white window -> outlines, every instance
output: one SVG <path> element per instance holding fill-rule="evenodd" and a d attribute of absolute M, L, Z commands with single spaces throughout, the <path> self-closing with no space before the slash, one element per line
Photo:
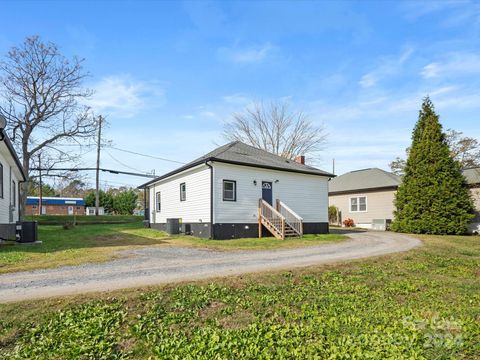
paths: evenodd
<path fill-rule="evenodd" d="M 161 211 L 161 192 L 157 192 L 156 195 L 156 211 L 159 212 Z"/>
<path fill-rule="evenodd" d="M 4 196 L 4 192 L 3 175 L 3 164 L 0 163 L 0 197 L 3 198 Z"/>
<path fill-rule="evenodd" d="M 180 201 L 186 201 L 186 185 L 185 183 L 181 183 L 180 186 Z"/>
<path fill-rule="evenodd" d="M 236 181 L 230 180 L 223 180 L 223 201 L 236 201 Z"/>
<path fill-rule="evenodd" d="M 362 196 L 358 197 L 354 197 L 350 198 L 350 212 L 366 212 L 367 210 L 367 200 L 366 196 Z"/>
<path fill-rule="evenodd" d="M 16 185 L 15 181 L 12 180 L 12 196 L 11 194 L 12 198 L 12 205 L 15 206 L 16 206 Z"/>

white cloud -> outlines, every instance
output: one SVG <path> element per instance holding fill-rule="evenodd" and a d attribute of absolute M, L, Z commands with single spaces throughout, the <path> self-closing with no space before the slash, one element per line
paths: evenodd
<path fill-rule="evenodd" d="M 231 95 L 223 96 L 223 98 L 221 99 L 227 103 L 235 105 L 245 105 L 250 103 L 253 101 L 250 98 L 241 94 L 233 94 Z"/>
<path fill-rule="evenodd" d="M 96 111 L 102 113 L 119 117 L 127 118 L 135 115 L 148 107 L 162 106 L 165 101 L 164 96 L 164 91 L 156 82 L 148 82 L 136 80 L 127 75 L 111 75 L 103 78 L 97 83 L 92 86 L 95 92 L 88 104 Z"/>
<path fill-rule="evenodd" d="M 223 47 L 218 50 L 220 56 L 229 60 L 235 63 L 242 64 L 246 64 L 259 63 L 265 60 L 269 56 L 270 56 L 275 48 L 269 42 L 260 46 L 255 46 L 246 48 L 232 47 Z"/>
<path fill-rule="evenodd" d="M 444 61 L 433 62 L 424 66 L 421 72 L 422 76 L 427 79 L 451 75 L 460 75 L 480 73 L 480 55 L 471 53 L 454 53 L 446 57 Z"/>
<path fill-rule="evenodd" d="M 409 59 L 413 52 L 413 48 L 409 47 L 402 52 L 398 58 L 388 57 L 384 58 L 377 64 L 376 69 L 362 76 L 359 83 L 363 88 L 368 88 L 376 85 L 380 81 L 387 77 L 397 74 L 401 69 L 402 65 Z"/>
<path fill-rule="evenodd" d="M 416 21 L 425 16 L 436 16 L 441 13 L 441 20 L 439 20 L 439 24 L 446 27 L 456 27 L 460 26 L 463 28 L 467 26 L 477 27 L 480 23 L 480 4 L 474 0 L 444 0 L 442 1 L 413 1 L 403 2 L 401 6 L 406 17 L 408 19 L 412 21 Z"/>

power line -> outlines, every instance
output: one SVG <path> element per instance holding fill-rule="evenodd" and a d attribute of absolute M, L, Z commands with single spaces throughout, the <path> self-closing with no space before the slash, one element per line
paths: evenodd
<path fill-rule="evenodd" d="M 119 151 L 136 155 L 154 159 L 170 162 L 184 165 L 187 163 L 162 157 L 155 156 L 136 152 L 131 150 L 123 149 L 106 144 L 102 144 L 101 147 L 105 147 Z M 66 147 L 93 147 L 97 144 L 55 144 L 55 146 Z M 96 148 L 94 148 L 82 154 L 82 155 L 94 150 Z"/>
<path fill-rule="evenodd" d="M 82 167 L 84 168 L 33 168 L 30 170 L 39 171 L 70 171 L 74 172 L 81 171 L 96 171 L 97 169 L 96 167 L 90 168 Z M 151 174 L 137 173 L 123 171 L 110 169 L 100 168 L 98 168 L 100 171 L 107 172 L 114 174 L 120 174 L 152 178 L 156 178 L 156 176 Z"/>
<path fill-rule="evenodd" d="M 145 157 L 151 158 L 159 160 L 171 162 L 180 164 L 184 164 L 186 163 L 182 162 L 165 158 L 161 157 L 154 156 L 140 153 L 124 149 L 121 149 L 116 147 L 110 146 L 110 148 L 116 150 L 132 154 Z"/>
<path fill-rule="evenodd" d="M 143 171 L 136 168 L 134 168 L 122 162 L 114 157 L 109 151 L 105 150 L 105 151 L 110 157 L 112 159 L 119 164 L 131 170 L 137 171 L 140 172 L 148 173 L 148 171 Z"/>

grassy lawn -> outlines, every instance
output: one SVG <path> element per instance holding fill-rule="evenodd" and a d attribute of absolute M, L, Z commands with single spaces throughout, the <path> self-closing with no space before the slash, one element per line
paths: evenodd
<path fill-rule="evenodd" d="M 63 224 L 67 222 L 73 223 L 74 221 L 79 224 L 92 223 L 125 223 L 140 222 L 143 220 L 143 216 L 123 215 L 101 215 L 97 216 L 77 215 L 33 215 L 29 216 L 26 216 L 26 220 L 31 221 L 37 221 L 41 224 L 46 225 L 53 224 L 51 225 L 59 224 Z"/>
<path fill-rule="evenodd" d="M 480 237 L 450 236 L 446 237 L 424 236 L 425 246 L 405 253 L 341 264 L 280 272 L 248 275 L 205 282 L 149 288 L 4 305 L 0 306 L 0 358 L 136 358 L 219 359 L 296 358 L 449 359 L 456 358 L 471 359 L 480 358 Z"/>
<path fill-rule="evenodd" d="M 215 250 L 255 250 L 276 249 L 297 247 L 319 245 L 325 243 L 341 241 L 347 239 L 347 236 L 338 234 L 320 234 L 316 235 L 310 234 L 304 236 L 301 238 L 287 238 L 284 240 L 279 240 L 273 237 L 253 238 L 247 238 L 224 240 L 212 240 L 200 238 L 188 237 L 183 237 L 173 238 L 167 242 L 172 244 L 185 246 L 183 245 L 214 249 Z"/>
<path fill-rule="evenodd" d="M 67 265 L 76 265 L 88 262 L 101 262 L 113 259 L 118 251 L 140 246 L 174 245 L 204 247 L 220 250 L 255 249 L 270 249 L 288 247 L 313 245 L 333 241 L 337 241 L 347 238 L 342 235 L 329 234 L 323 235 L 308 235 L 301 239 L 293 238 L 283 241 L 272 238 L 224 240 L 209 240 L 186 236 L 170 236 L 163 232 L 143 228 L 142 223 L 115 224 L 79 225 L 72 229 L 66 230 L 61 226 L 45 225 L 39 226 L 39 238 L 43 243 L 39 245 L 0 245 L 0 273 L 29 270 Z"/>
<path fill-rule="evenodd" d="M 131 248 L 137 246 L 145 246 L 162 244 L 164 236 L 153 231 L 147 235 L 142 229 L 142 223 L 129 223 L 127 224 L 109 224 L 77 226 L 72 229 L 66 230 L 61 226 L 48 225 L 39 227 L 39 239 L 43 243 L 39 245 L 33 244 L 9 244 L 0 246 L 0 273 L 55 267 L 66 265 L 76 265 L 88 262 L 100 262 L 114 259 L 116 251 Z"/>

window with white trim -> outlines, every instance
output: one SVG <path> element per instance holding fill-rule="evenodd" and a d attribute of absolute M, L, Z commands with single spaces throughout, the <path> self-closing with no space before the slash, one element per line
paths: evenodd
<path fill-rule="evenodd" d="M 230 180 L 223 180 L 223 201 L 236 201 L 236 181 Z"/>
<path fill-rule="evenodd" d="M 362 196 L 358 197 L 354 197 L 350 198 L 350 212 L 366 212 L 367 210 L 367 200 L 366 196 Z"/>
<path fill-rule="evenodd" d="M 180 201 L 186 201 L 186 185 L 185 183 L 181 183 L 180 186 Z"/>
<path fill-rule="evenodd" d="M 156 192 L 156 211 L 159 212 L 161 211 L 161 192 Z"/>
<path fill-rule="evenodd" d="M 14 180 L 12 180 L 12 205 L 15 206 L 16 206 L 16 184 Z"/>

